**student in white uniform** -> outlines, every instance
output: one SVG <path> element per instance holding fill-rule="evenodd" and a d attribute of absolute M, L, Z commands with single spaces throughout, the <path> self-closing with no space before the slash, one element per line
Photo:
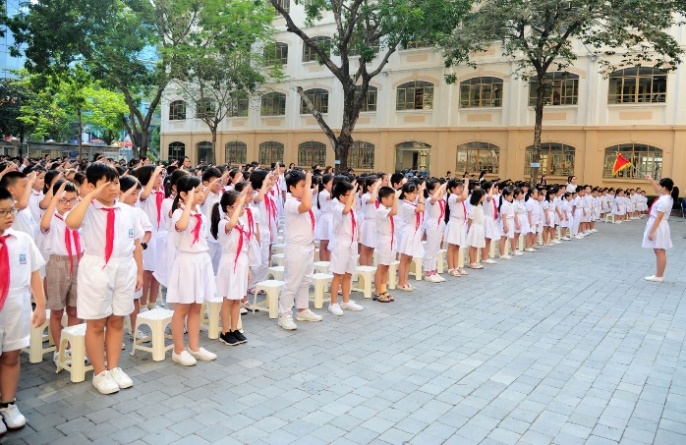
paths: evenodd
<path fill-rule="evenodd" d="M 272 187 L 271 173 L 265 170 L 254 170 L 250 176 L 250 181 L 253 192 L 253 205 L 256 210 L 256 214 L 260 228 L 260 248 L 261 258 L 260 265 L 251 269 L 251 282 L 249 286 L 249 292 L 252 292 L 258 282 L 265 281 L 267 274 L 267 270 L 270 264 L 271 243 L 276 239 L 277 227 L 276 228 L 277 209 L 276 205 L 270 197 L 268 192 Z"/>
<path fill-rule="evenodd" d="M 198 209 L 203 199 L 203 192 L 200 178 L 185 175 L 176 182 L 177 194 L 172 207 L 172 222 L 173 232 L 169 232 L 177 251 L 169 277 L 169 285 L 167 291 L 167 301 L 175 304 L 172 322 L 172 333 L 174 344 L 172 361 L 183 366 L 193 366 L 199 361 L 211 361 L 217 358 L 216 354 L 210 352 L 200 346 L 199 339 L 201 306 L 206 301 L 216 296 L 216 285 L 209 255 L 209 248 L 207 244 L 207 234 L 210 224 Z M 189 347 L 185 348 L 184 333 L 187 327 Z"/>
<path fill-rule="evenodd" d="M 378 193 L 379 205 L 374 207 L 373 214 L 376 219 L 377 254 L 378 258 L 377 269 L 375 275 L 375 294 L 374 299 L 382 303 L 394 302 L 394 298 L 387 292 L 387 287 L 389 267 L 395 259 L 396 251 L 394 227 L 395 223 L 394 219 L 398 208 L 398 196 L 400 192 L 396 192 L 392 187 L 381 187 Z"/>
<path fill-rule="evenodd" d="M 66 217 L 66 226 L 72 230 L 82 229 L 85 252 L 79 265 L 78 278 L 77 316 L 86 321 L 86 351 L 93 368 L 93 386 L 103 394 L 111 394 L 132 386 L 133 382 L 119 366 L 123 333 L 124 318 L 133 312 L 133 293 L 142 287 L 142 249 L 138 240 L 142 237 L 142 228 L 138 225 L 132 208 L 118 203 L 119 189 L 119 176 L 115 169 L 103 163 L 97 162 L 87 167 L 85 189 L 89 191 Z M 107 353 L 107 368 L 105 364 L 105 349 Z"/>
<path fill-rule="evenodd" d="M 423 267 L 425 271 L 427 281 L 437 283 L 446 281 L 437 272 L 438 255 L 440 250 L 445 228 L 445 217 L 447 204 L 444 197 L 446 192 L 447 182 L 440 184 L 440 181 L 436 179 L 430 179 L 426 181 L 424 227 L 426 238 L 425 254 L 423 260 Z"/>
<path fill-rule="evenodd" d="M 483 265 L 479 264 L 477 260 L 478 250 L 486 247 L 484 228 L 484 215 L 483 204 L 485 200 L 486 194 L 484 190 L 479 188 L 475 188 L 470 197 L 470 209 L 468 217 L 468 232 L 465 245 L 469 246 L 469 267 L 473 269 L 483 269 Z"/>
<path fill-rule="evenodd" d="M 11 429 L 23 428 L 27 421 L 18 409 L 15 398 L 20 378 L 20 351 L 29 346 L 30 334 L 30 327 L 40 327 L 45 321 L 45 299 L 42 280 L 38 271 L 45 262 L 30 235 L 11 229 L 16 213 L 15 202 L 11 193 L 4 188 L 0 188 L 0 273 L 0 348 L 0 373 L 3 389 L 0 405 L 0 435 Z M 35 310 L 31 306 L 31 293 L 35 301 Z"/>
<path fill-rule="evenodd" d="M 178 180 L 185 176 L 189 176 L 189 173 L 180 169 L 174 171 L 171 175 L 165 178 L 164 183 L 164 187 L 165 197 L 161 205 L 162 221 L 159 228 L 160 234 L 161 246 L 159 247 L 160 253 L 153 275 L 156 280 L 164 287 L 168 287 L 169 281 L 169 274 L 175 257 L 177 252 L 172 238 L 170 234 L 174 233 L 171 220 L 172 218 L 172 208 L 173 202 L 177 194 L 176 187 Z"/>
<path fill-rule="evenodd" d="M 213 167 L 207 169 L 202 176 L 204 200 L 201 206 L 201 211 L 205 216 L 207 221 L 210 221 L 212 217 L 212 210 L 215 204 L 219 202 L 222 196 L 223 175 L 219 169 Z M 222 254 L 222 249 L 215 237 L 209 235 L 207 241 L 208 241 L 209 253 L 211 260 L 214 274 L 217 275 L 219 261 Z"/>
<path fill-rule="evenodd" d="M 83 250 L 80 233 L 67 228 L 64 220 L 66 215 L 78 202 L 78 194 L 74 185 L 67 181 L 61 180 L 55 183 L 53 197 L 42 218 L 40 224 L 42 239 L 42 246 L 49 257 L 46 267 L 46 287 L 47 309 L 51 310 L 49 328 L 56 347 L 52 358 L 56 364 L 59 352 L 62 326 L 62 320 L 65 309 L 67 313 L 67 326 L 73 326 L 80 323 L 77 314 L 76 302 L 77 298 L 77 284 L 78 266 Z"/>
<path fill-rule="evenodd" d="M 670 229 L 668 221 L 673 205 L 673 201 L 671 194 L 674 184 L 670 178 L 663 178 L 658 182 L 649 176 L 645 176 L 647 180 L 651 181 L 653 187 L 658 195 L 651 207 L 643 239 L 642 248 L 653 248 L 656 258 L 656 274 L 645 277 L 645 280 L 653 282 L 662 282 L 664 279 L 664 274 L 667 262 L 666 254 L 666 250 L 673 247 L 671 239 Z"/>
<path fill-rule="evenodd" d="M 317 322 L 322 320 L 321 316 L 314 313 L 309 309 L 309 289 L 314 271 L 314 237 L 316 226 L 316 220 L 312 206 L 312 195 L 311 190 L 312 174 L 292 169 L 285 177 L 288 193 L 284 207 L 285 218 L 284 285 L 279 297 L 279 310 L 278 325 L 286 330 L 295 330 L 298 326 L 294 323 L 292 313 L 294 305 L 297 311 L 296 320 L 301 321 Z"/>
<path fill-rule="evenodd" d="M 498 219 L 498 205 L 499 189 L 497 183 L 485 181 L 482 184 L 482 190 L 486 193 L 485 200 L 482 205 L 484 217 L 483 223 L 485 244 L 481 251 L 481 263 L 490 264 L 494 264 L 497 262 L 490 257 L 490 247 L 492 242 L 494 243 L 501 238 L 497 223 Z"/>
<path fill-rule="evenodd" d="M 332 202 L 331 193 L 334 176 L 330 174 L 325 174 L 322 178 L 316 201 L 316 206 L 320 211 L 320 216 L 317 220 L 315 239 L 320 240 L 319 257 L 319 261 L 330 261 L 329 239 L 332 221 L 332 210 L 331 206 Z"/>
<path fill-rule="evenodd" d="M 33 218 L 29 205 L 33 185 L 37 178 L 36 172 L 29 173 L 28 175 L 17 171 L 12 171 L 4 175 L 0 181 L 0 187 L 4 188 L 10 192 L 15 202 L 15 206 L 17 213 L 14 219 L 13 230 L 21 231 L 29 235 L 34 240 L 38 239 L 39 231 L 38 221 Z"/>
<path fill-rule="evenodd" d="M 499 216 L 499 230 L 501 234 L 501 238 L 499 244 L 499 258 L 507 259 L 511 259 L 511 255 L 506 254 L 506 244 L 509 239 L 510 245 L 510 251 L 515 253 L 516 247 L 514 232 L 515 230 L 515 222 L 514 224 L 515 215 L 513 201 L 513 189 L 506 187 L 502 191 L 499 200 L 499 208 L 498 212 Z"/>
<path fill-rule="evenodd" d="M 525 200 L 525 192 L 520 188 L 516 188 L 513 193 L 514 200 L 513 201 L 513 205 L 515 216 L 515 245 L 519 248 L 519 238 L 522 237 L 526 240 L 529 229 L 528 219 Z M 524 253 L 519 249 L 513 251 L 513 256 L 520 256 Z"/>
<path fill-rule="evenodd" d="M 248 182 L 243 181 L 235 184 L 233 189 L 240 194 L 244 190 L 248 190 L 243 205 L 244 213 L 241 218 L 241 222 L 247 232 L 247 236 L 249 241 L 249 247 L 248 252 L 250 269 L 261 266 L 260 228 L 255 209 L 252 205 L 253 201 L 253 190 Z M 253 309 L 249 303 L 247 292 L 242 302 L 241 314 L 247 314 L 249 309 Z"/>
<path fill-rule="evenodd" d="M 423 258 L 424 254 L 424 248 L 422 243 L 423 231 L 424 204 L 425 200 L 424 192 L 426 185 L 424 182 L 418 184 L 413 180 L 404 184 L 399 198 L 398 219 L 403 220 L 403 232 L 399 241 L 398 248 L 398 252 L 400 255 L 400 264 L 398 268 L 398 289 L 404 291 L 413 291 L 416 289 L 409 284 L 409 271 L 414 257 Z"/>
<path fill-rule="evenodd" d="M 463 269 L 459 268 L 459 262 L 460 246 L 465 246 L 467 231 L 467 223 L 466 219 L 468 215 L 466 204 L 468 193 L 469 178 L 466 178 L 464 184 L 460 180 L 452 179 L 448 182 L 447 188 L 450 194 L 447 200 L 449 217 L 445 230 L 445 243 L 449 245 L 447 250 L 448 274 L 457 277 L 468 274 Z"/>
<path fill-rule="evenodd" d="M 582 225 L 583 221 L 586 216 L 586 211 L 584 205 L 585 188 L 579 185 L 577 192 L 577 196 L 573 200 L 572 209 L 572 213 L 573 219 L 571 227 L 572 239 L 582 239 L 584 235 L 583 234 Z"/>
<path fill-rule="evenodd" d="M 531 188 L 529 195 L 525 198 L 526 218 L 529 229 L 528 233 L 526 234 L 525 245 L 525 252 L 534 252 L 538 249 L 535 249 L 537 228 L 537 214 L 539 202 L 538 201 L 538 190 L 535 188 Z"/>
<path fill-rule="evenodd" d="M 376 233 L 374 211 L 378 205 L 377 198 L 378 191 L 381 186 L 381 179 L 374 174 L 363 179 L 362 194 L 360 201 L 360 218 L 362 219 L 360 233 L 360 248 L 359 265 L 372 266 L 374 250 L 377 244 Z"/>

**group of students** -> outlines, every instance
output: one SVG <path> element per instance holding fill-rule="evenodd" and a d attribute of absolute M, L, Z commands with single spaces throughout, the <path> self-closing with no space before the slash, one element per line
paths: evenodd
<path fill-rule="evenodd" d="M 58 165 L 30 165 L 20 172 L 13 163 L 0 165 L 0 400 L 1 428 L 19 428 L 27 422 L 14 403 L 19 377 L 19 350 L 28 346 L 30 325 L 39 326 L 45 322 L 45 308 L 50 310 L 49 328 L 58 349 L 65 310 L 68 326 L 86 322 L 86 353 L 93 367 L 93 386 L 105 395 L 133 386 L 133 380 L 119 367 L 124 331 L 124 318 L 130 316 L 133 327 L 138 311 L 155 308 L 161 285 L 166 291 L 165 304 L 174 310 L 171 328 L 174 346 L 171 359 L 182 367 L 218 358 L 199 344 L 201 305 L 208 300 L 222 299 L 220 342 L 234 347 L 248 341 L 238 327 L 240 313 L 248 306 L 247 297 L 267 277 L 272 248 L 283 230 L 284 286 L 279 298 L 278 325 L 285 330 L 297 329 L 296 322 L 319 322 L 323 318 L 309 309 L 309 294 L 315 259 L 328 262 L 332 277 L 328 311 L 337 316 L 364 308 L 350 298 L 352 277 L 358 265 L 376 265 L 374 300 L 385 304 L 395 300 L 387 288 L 390 267 L 398 260 L 398 290 L 409 292 L 416 290 L 408 281 L 412 259 L 421 258 L 426 280 L 435 284 L 446 280 L 437 273 L 440 249 L 447 247 L 448 275 L 458 277 L 469 274 L 459 263 L 460 248 L 469 248 L 469 269 L 480 269 L 496 261 L 489 257 L 491 244 L 496 242 L 501 258 L 508 258 L 507 242 L 513 255 L 523 255 L 517 247 L 519 237 L 525 237 L 525 252 L 535 252 L 539 233 L 545 245 L 560 244 L 555 234 L 558 226 L 564 229 L 562 240 L 578 239 L 596 232 L 595 221 L 622 205 L 621 196 L 610 199 L 611 191 L 579 186 L 573 194 L 561 187 L 531 188 L 525 183 L 407 178 L 401 174 L 337 175 L 283 168 L 278 162 L 269 169 L 222 169 L 211 166 L 195 171 L 186 159 L 177 166 L 142 165 L 130 172 L 106 162 L 94 162 L 78 173 Z M 645 247 L 664 248 L 667 200 L 659 199 L 660 221 L 646 229 Z M 629 214 L 636 218 L 645 212 L 639 200 Z M 652 277 L 661 279 L 660 260 L 658 255 L 658 273 Z M 659 216 L 650 210 L 652 223 Z"/>

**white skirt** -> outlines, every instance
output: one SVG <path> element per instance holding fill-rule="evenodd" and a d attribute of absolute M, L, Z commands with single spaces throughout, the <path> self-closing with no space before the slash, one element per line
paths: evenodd
<path fill-rule="evenodd" d="M 486 244 L 485 242 L 484 229 L 484 224 L 472 223 L 469 229 L 467 236 L 466 242 L 467 246 L 471 247 L 480 248 L 484 248 Z"/>
<path fill-rule="evenodd" d="M 196 253 L 179 252 L 174 260 L 168 280 L 166 300 L 169 303 L 192 304 L 192 303 L 201 304 L 216 297 L 216 285 L 209 253 L 205 251 Z"/>
<path fill-rule="evenodd" d="M 507 221 L 508 228 L 508 232 L 506 233 L 504 232 L 503 223 L 503 218 L 500 219 L 498 225 L 499 230 L 501 235 L 501 237 L 505 237 L 509 239 L 514 239 L 515 227 L 514 220 L 514 216 L 512 217 L 506 217 Z"/>
<path fill-rule="evenodd" d="M 410 225 L 406 225 L 397 249 L 398 253 L 413 257 L 422 258 L 424 255 L 424 248 L 422 242 L 422 238 L 423 232 L 421 228 L 417 229 Z"/>
<path fill-rule="evenodd" d="M 661 221 L 655 233 L 654 240 L 649 240 L 648 237 L 650 229 L 651 229 L 655 219 L 651 217 L 648 221 L 646 227 L 644 234 L 642 245 L 643 248 L 660 249 L 669 249 L 673 247 L 669 225 L 667 221 Z"/>
<path fill-rule="evenodd" d="M 156 280 L 164 287 L 168 287 L 169 274 L 175 259 L 177 252 L 172 239 L 172 235 L 167 231 L 157 233 L 164 233 L 165 235 L 164 242 L 160 245 L 158 249 L 161 254 L 158 257 L 158 264 L 154 270 L 153 275 Z"/>
<path fill-rule="evenodd" d="M 527 234 L 530 232 L 530 228 L 528 218 L 526 214 L 523 214 L 519 216 L 520 225 L 520 229 L 517 233 Z"/>
<path fill-rule="evenodd" d="M 244 251 L 240 255 L 236 263 L 235 252 L 229 253 L 223 252 L 220 259 L 216 280 L 217 298 L 225 298 L 231 300 L 241 300 L 247 295 L 248 287 L 248 277 L 250 266 L 250 261 L 248 253 Z"/>
<path fill-rule="evenodd" d="M 320 218 L 316 220 L 315 233 L 315 239 L 327 241 L 330 240 L 330 227 L 332 223 L 332 216 L 333 216 L 330 212 L 322 213 Z"/>
<path fill-rule="evenodd" d="M 148 243 L 147 244 L 147 249 L 143 250 L 143 268 L 147 271 L 155 271 L 159 264 L 160 260 L 160 253 L 164 246 L 167 234 L 165 230 L 160 236 L 160 231 L 156 231 L 154 230 Z"/>
<path fill-rule="evenodd" d="M 455 245 L 462 246 L 464 245 L 467 237 L 467 225 L 463 219 L 454 219 L 450 218 L 446 226 L 445 233 L 445 242 L 449 244 Z"/>
<path fill-rule="evenodd" d="M 376 221 L 373 219 L 367 219 L 362 222 L 360 234 L 360 244 L 367 247 L 373 248 L 377 247 L 377 233 Z"/>
<path fill-rule="evenodd" d="M 499 227 L 496 221 L 492 218 L 486 217 L 483 224 L 484 230 L 484 237 L 492 240 L 500 239 L 501 233 Z"/>

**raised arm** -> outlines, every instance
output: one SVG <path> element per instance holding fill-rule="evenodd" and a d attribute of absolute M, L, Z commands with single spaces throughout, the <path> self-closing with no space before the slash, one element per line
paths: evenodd
<path fill-rule="evenodd" d="M 111 182 L 108 181 L 103 183 L 89 193 L 85 195 L 81 201 L 69 212 L 65 221 L 66 224 L 70 229 L 75 230 L 79 229 L 82 225 L 89 206 L 94 198 L 106 188 L 110 186 Z"/>
<path fill-rule="evenodd" d="M 140 200 L 143 201 L 147 199 L 150 195 L 152 193 L 152 189 L 156 178 L 160 175 L 163 168 L 162 166 L 157 166 L 154 170 L 148 182 L 142 192 L 140 196 Z"/>
<path fill-rule="evenodd" d="M 56 194 L 52 198 L 49 203 L 41 219 L 40 224 L 40 228 L 43 233 L 47 233 L 50 229 L 51 221 L 54 215 L 55 209 L 58 202 L 63 197 L 65 193 L 64 191 L 68 181 L 64 181 L 61 185 Z"/>
<path fill-rule="evenodd" d="M 178 232 L 182 232 L 188 229 L 190 221 L 190 217 L 193 206 L 191 205 L 186 205 L 184 208 L 183 213 L 180 219 L 176 222 L 175 228 Z M 187 193 L 186 197 L 184 201 L 191 203 L 195 202 L 194 201 L 195 189 L 190 189 Z"/>
<path fill-rule="evenodd" d="M 37 176 L 36 172 L 32 172 L 27 176 L 28 180 L 28 184 L 25 190 L 23 195 L 16 201 L 15 206 L 18 211 L 26 209 L 29 205 L 30 197 L 32 191 L 32 187 L 35 182 Z"/>
<path fill-rule="evenodd" d="M 354 204 L 356 194 L 358 190 L 358 185 L 356 184 L 353 189 L 349 194 L 342 212 L 343 215 L 347 215 L 351 210 Z"/>
<path fill-rule="evenodd" d="M 308 212 L 312 209 L 312 195 L 311 191 L 312 177 L 312 173 L 307 171 L 305 179 L 305 192 L 300 205 L 298 208 L 298 212 L 302 214 Z"/>
<path fill-rule="evenodd" d="M 442 198 L 446 191 L 447 186 L 447 182 L 444 182 L 434 193 L 430 198 L 430 200 L 431 204 L 435 204 L 438 200 Z"/>

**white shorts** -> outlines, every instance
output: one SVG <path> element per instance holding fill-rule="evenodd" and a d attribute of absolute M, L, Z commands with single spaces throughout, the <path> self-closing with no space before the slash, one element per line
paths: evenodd
<path fill-rule="evenodd" d="M 134 307 L 134 296 L 138 270 L 134 258 L 111 258 L 106 267 L 104 258 L 88 255 L 84 255 L 79 263 L 78 280 L 77 314 L 79 318 L 86 320 L 104 319 L 111 315 L 120 316 L 126 316 L 132 314 Z"/>
<path fill-rule="evenodd" d="M 336 242 L 332 251 L 329 267 L 329 272 L 335 274 L 346 274 L 344 273 L 352 274 L 355 272 L 357 264 L 357 253 L 358 243 L 352 243 L 352 247 L 348 242 Z"/>
<path fill-rule="evenodd" d="M 378 264 L 381 265 L 388 265 L 390 266 L 395 259 L 396 253 L 395 245 L 391 248 L 391 237 L 386 237 L 384 238 L 379 238 L 376 249 Z M 392 243 L 395 244 L 395 242 Z"/>
<path fill-rule="evenodd" d="M 7 352 L 20 350 L 29 346 L 30 342 L 30 323 L 32 311 L 31 304 L 31 295 L 29 289 L 19 289 L 15 290 L 10 290 L 6 301 L 4 307 L 0 313 L 0 355 L 5 351 Z"/>

